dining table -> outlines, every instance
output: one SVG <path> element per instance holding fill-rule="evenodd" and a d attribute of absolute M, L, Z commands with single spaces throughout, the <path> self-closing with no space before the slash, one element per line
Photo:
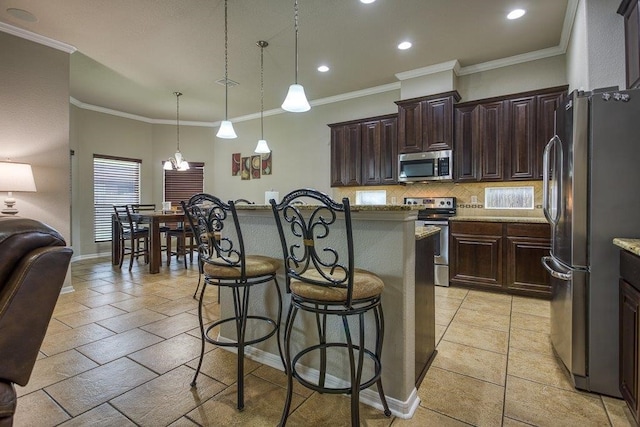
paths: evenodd
<path fill-rule="evenodd" d="M 146 224 L 149 228 L 149 274 L 155 274 L 159 273 L 162 262 L 162 245 L 160 229 L 160 225 L 164 223 L 185 222 L 185 214 L 181 211 L 143 211 L 132 215 L 132 219 L 139 224 Z M 119 264 L 120 246 L 118 223 L 114 214 L 112 222 L 112 261 L 113 265 Z"/>

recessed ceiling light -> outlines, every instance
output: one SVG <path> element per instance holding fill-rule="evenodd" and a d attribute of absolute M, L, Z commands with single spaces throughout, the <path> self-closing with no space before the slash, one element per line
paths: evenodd
<path fill-rule="evenodd" d="M 522 9 L 516 9 L 512 11 L 507 15 L 507 18 L 511 20 L 512 20 L 520 18 L 525 15 L 526 11 Z"/>
<path fill-rule="evenodd" d="M 329 67 L 325 65 L 322 65 L 317 68 L 317 70 L 320 72 L 325 72 L 329 71 L 330 68 Z"/>
<path fill-rule="evenodd" d="M 369 4 L 375 2 L 375 0 L 360 0 L 361 3 L 365 4 Z"/>
<path fill-rule="evenodd" d="M 27 11 L 22 9 L 16 8 L 7 8 L 6 11 L 9 15 L 17 19 L 28 22 L 36 22 L 38 21 L 37 17 L 30 12 Z"/>
<path fill-rule="evenodd" d="M 397 45 L 398 49 L 402 50 L 406 50 L 412 47 L 412 43 L 408 41 L 404 41 Z"/>

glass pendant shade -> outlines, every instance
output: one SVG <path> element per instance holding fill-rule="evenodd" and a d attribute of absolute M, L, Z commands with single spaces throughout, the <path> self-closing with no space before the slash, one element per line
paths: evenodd
<path fill-rule="evenodd" d="M 172 162 L 168 160 L 164 162 L 163 167 L 164 170 L 172 170 L 173 168 L 171 163 Z"/>
<path fill-rule="evenodd" d="M 288 93 L 282 105 L 283 109 L 290 112 L 304 112 L 309 111 L 311 107 L 307 100 L 304 90 L 303 86 L 299 84 L 290 85 Z"/>
<path fill-rule="evenodd" d="M 222 121 L 219 129 L 216 135 L 217 137 L 226 139 L 230 139 L 237 138 L 237 134 L 236 134 L 232 124 L 230 120 L 226 120 Z"/>
<path fill-rule="evenodd" d="M 298 63 L 299 59 L 298 44 L 298 0 L 295 0 L 294 5 L 294 17 L 295 39 L 295 80 L 294 84 L 290 85 L 287 95 L 281 106 L 283 110 L 291 112 L 305 112 L 310 110 L 310 105 L 306 97 L 303 86 L 298 83 Z"/>
<path fill-rule="evenodd" d="M 270 153 L 270 149 L 268 145 L 266 140 L 262 139 L 260 139 L 257 144 L 255 151 L 255 153 L 260 154 L 265 154 Z"/>

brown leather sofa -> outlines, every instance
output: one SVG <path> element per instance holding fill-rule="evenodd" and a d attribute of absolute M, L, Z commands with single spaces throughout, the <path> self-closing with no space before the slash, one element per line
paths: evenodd
<path fill-rule="evenodd" d="M 25 386 L 28 382 L 66 275 L 72 252 L 58 232 L 50 227 L 38 221 L 25 218 L 0 216 L 0 426 L 12 426 L 17 404 L 17 399 L 14 384 Z"/>

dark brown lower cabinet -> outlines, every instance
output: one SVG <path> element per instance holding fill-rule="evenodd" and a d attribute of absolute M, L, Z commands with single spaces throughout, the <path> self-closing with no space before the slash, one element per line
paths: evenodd
<path fill-rule="evenodd" d="M 521 291 L 535 296 L 550 297 L 551 287 L 550 276 L 541 263 L 541 258 L 549 255 L 551 246 L 550 233 L 550 226 L 546 224 L 518 224 L 506 224 L 506 279 L 505 284 L 506 288 L 517 293 Z"/>
<path fill-rule="evenodd" d="M 450 226 L 450 285 L 473 286 L 483 288 L 498 289 L 502 287 L 503 258 L 502 231 L 502 224 L 498 223 L 474 222 L 452 222 Z"/>
<path fill-rule="evenodd" d="M 622 277 L 619 282 L 619 324 L 620 328 L 619 345 L 620 369 L 620 391 L 637 423 L 640 418 L 640 409 L 638 405 L 639 386 L 640 382 L 639 371 L 640 362 L 639 345 L 640 321 L 639 317 L 640 303 L 640 257 L 623 250 L 620 254 L 620 268 Z"/>
<path fill-rule="evenodd" d="M 550 246 L 550 228 L 548 224 L 528 223 L 470 222 L 460 222 L 452 221 L 450 225 L 450 283 L 454 285 L 546 298 L 550 298 L 551 292 L 549 275 L 541 264 L 541 258 L 549 254 Z"/>

